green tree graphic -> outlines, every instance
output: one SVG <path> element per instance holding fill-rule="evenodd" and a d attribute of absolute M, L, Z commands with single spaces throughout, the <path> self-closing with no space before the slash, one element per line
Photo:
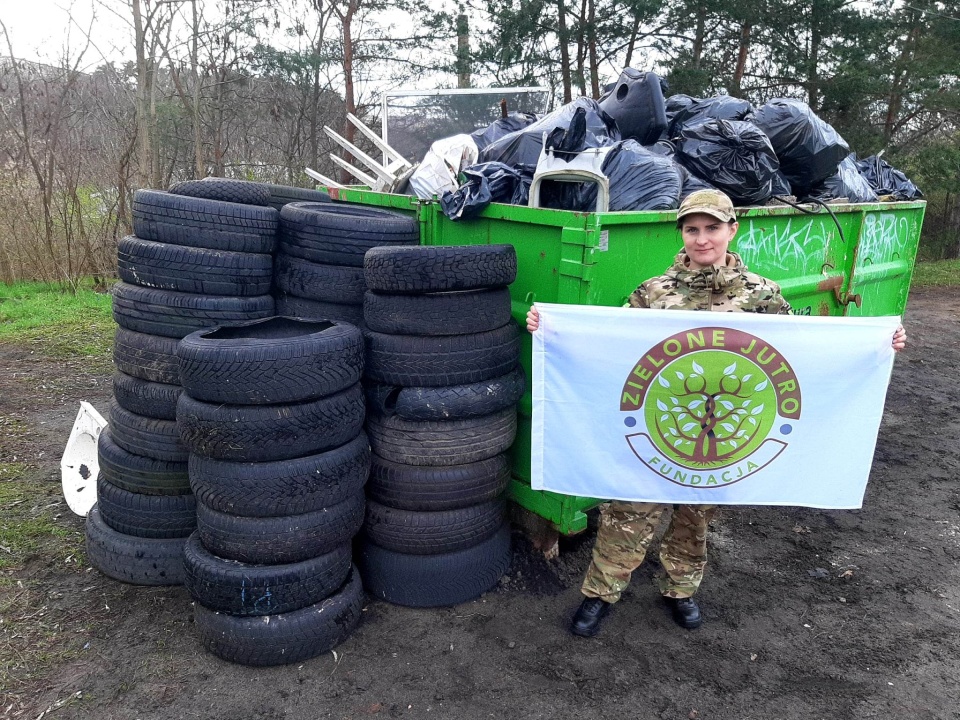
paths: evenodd
<path fill-rule="evenodd" d="M 746 358 L 721 351 L 703 351 L 682 357 L 666 366 L 656 377 L 645 402 L 645 415 L 647 427 L 656 446 L 669 457 L 684 464 L 703 467 L 729 464 L 749 455 L 767 436 L 776 418 L 776 395 L 771 382 L 758 366 Z"/>

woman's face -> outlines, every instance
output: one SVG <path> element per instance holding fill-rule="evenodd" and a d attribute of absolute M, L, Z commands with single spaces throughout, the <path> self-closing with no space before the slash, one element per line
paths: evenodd
<path fill-rule="evenodd" d="M 703 213 L 695 213 L 682 218 L 680 227 L 685 251 L 690 259 L 690 268 L 696 270 L 715 265 L 725 265 L 728 246 L 738 230 L 738 222 L 728 223 Z"/>

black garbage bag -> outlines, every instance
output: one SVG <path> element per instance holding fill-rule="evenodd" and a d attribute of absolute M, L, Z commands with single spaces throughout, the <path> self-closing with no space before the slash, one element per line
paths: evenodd
<path fill-rule="evenodd" d="M 667 127 L 663 82 L 657 74 L 650 72 L 641 72 L 632 68 L 625 68 L 609 94 L 600 100 L 599 106 L 614 119 L 623 139 L 633 139 L 644 145 L 655 142 Z"/>
<path fill-rule="evenodd" d="M 876 193 L 858 169 L 854 153 L 843 159 L 836 174 L 813 187 L 802 200 L 814 199 L 824 201 L 840 198 L 845 198 L 855 203 L 876 202 L 878 198 Z"/>
<path fill-rule="evenodd" d="M 771 195 L 781 197 L 788 196 L 792 196 L 793 192 L 789 182 L 783 174 L 781 170 L 778 170 L 773 179 L 771 191 Z"/>
<path fill-rule="evenodd" d="M 632 139 L 616 143 L 610 150 L 601 165 L 601 172 L 609 179 L 610 193 L 609 211 L 665 210 L 678 208 L 682 181 L 680 173 L 671 159 L 651 152 Z M 593 183 L 575 183 L 545 182 L 541 188 L 540 203 L 542 207 L 590 212 L 596 210 L 597 186 Z"/>
<path fill-rule="evenodd" d="M 581 107 L 576 109 L 568 125 L 555 127 L 546 137 L 546 147 L 553 149 L 555 156 L 565 160 L 569 160 L 588 147 L 586 143 L 587 134 L 586 109 Z"/>
<path fill-rule="evenodd" d="M 797 195 L 803 195 L 812 187 L 835 174 L 841 161 L 850 153 L 850 148 L 834 128 L 815 115 L 805 103 L 797 100 L 781 98 L 769 101 L 757 110 L 752 121 L 767 135 L 781 165 L 782 170 Z"/>
<path fill-rule="evenodd" d="M 710 119 L 697 124 L 683 127 L 675 143 L 677 150 L 675 159 L 692 173 L 730 196 L 735 205 L 761 204 L 771 196 L 773 180 L 779 168 L 779 163 L 767 137 L 750 122 Z"/>
<path fill-rule="evenodd" d="M 559 128 L 567 131 L 578 109 L 584 109 L 585 135 L 582 143 L 584 148 L 596 148 L 608 145 L 619 140 L 620 135 L 615 122 L 601 109 L 595 100 L 582 97 L 545 116 L 529 126 L 496 140 L 481 150 L 478 159 L 479 163 L 500 162 L 513 167 L 522 165 L 533 166 L 537 164 L 542 147 L 544 133 L 550 133 Z"/>
<path fill-rule="evenodd" d="M 446 192 L 440 199 L 441 209 L 448 218 L 455 220 L 472 217 L 476 215 L 492 202 L 499 202 L 527 206 L 533 173 L 532 169 L 524 167 L 513 168 L 498 162 L 471 165 L 461 172 L 467 181 L 454 192 Z"/>
<path fill-rule="evenodd" d="M 699 178 L 690 172 L 682 165 L 675 163 L 675 166 L 681 174 L 682 182 L 680 197 L 681 202 L 689 195 L 700 190 L 715 189 L 713 185 Z"/>
<path fill-rule="evenodd" d="M 676 94 L 667 98 L 665 102 L 665 110 L 669 124 L 678 113 L 693 104 L 700 101 L 698 99 L 685 94 Z"/>
<path fill-rule="evenodd" d="M 905 201 L 919 199 L 924 196 L 919 188 L 901 171 L 896 169 L 877 155 L 857 161 L 856 166 L 878 196 L 891 196 L 894 200 Z"/>
<path fill-rule="evenodd" d="M 668 137 L 675 137 L 683 126 L 692 125 L 707 119 L 718 119 L 734 121 L 751 120 L 756 108 L 748 101 L 725 95 L 697 100 L 685 105 L 676 112 L 671 119 L 668 129 Z"/>
<path fill-rule="evenodd" d="M 661 134 L 659 141 L 667 141 L 670 136 L 669 129 L 675 116 L 693 103 L 698 102 L 698 99 L 684 94 L 676 94 L 667 98 L 665 102 L 665 113 L 667 121 L 667 126 Z"/>
<path fill-rule="evenodd" d="M 651 145 L 644 145 L 645 149 L 655 154 L 667 157 L 671 157 L 675 154 L 676 150 L 673 144 L 665 140 L 661 140 Z"/>
<path fill-rule="evenodd" d="M 533 113 L 519 112 L 510 112 L 507 117 L 498 119 L 486 128 L 476 130 L 470 134 L 477 144 L 478 150 L 482 150 L 490 144 L 506 135 L 520 130 L 532 124 L 538 120 L 539 116 Z"/>

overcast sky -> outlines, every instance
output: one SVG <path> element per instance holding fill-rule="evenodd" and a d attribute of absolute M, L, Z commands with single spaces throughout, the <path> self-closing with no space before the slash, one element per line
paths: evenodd
<path fill-rule="evenodd" d="M 86 45 L 85 35 L 89 32 L 93 43 L 84 56 L 83 66 L 89 69 L 101 64 L 104 57 L 115 61 L 131 53 L 126 50 L 130 43 L 130 27 L 108 10 L 98 7 L 94 23 L 93 0 L 0 0 L 0 19 L 6 27 L 13 45 L 14 55 L 24 59 L 54 62 L 65 56 L 68 49 L 72 58 Z M 0 37 L 0 55 L 8 54 L 6 40 Z"/>

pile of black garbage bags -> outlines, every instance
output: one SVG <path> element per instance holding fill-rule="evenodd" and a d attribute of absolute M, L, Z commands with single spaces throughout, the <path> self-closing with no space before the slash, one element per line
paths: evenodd
<path fill-rule="evenodd" d="M 444 214 L 453 219 L 472 217 L 492 202 L 527 205 L 530 187 L 545 142 L 557 158 L 572 158 L 584 150 L 604 148 L 601 172 L 609 181 L 609 211 L 676 209 L 685 196 L 703 188 L 716 188 L 728 194 L 737 206 L 762 205 L 779 196 L 804 201 L 845 198 L 852 202 L 874 202 L 878 200 L 910 200 L 922 197 L 920 190 L 900 172 L 876 155 L 859 161 L 841 136 L 800 100 L 776 98 L 757 108 L 748 101 L 728 96 L 699 99 L 684 95 L 666 97 L 667 85 L 657 74 L 627 68 L 600 101 L 582 97 L 544 116 L 515 112 L 470 135 L 479 149 L 478 162 L 461 170 L 461 187 L 440 197 Z M 588 212 L 596 209 L 598 187 L 593 183 L 546 182 L 541 189 L 539 206 Z"/>

